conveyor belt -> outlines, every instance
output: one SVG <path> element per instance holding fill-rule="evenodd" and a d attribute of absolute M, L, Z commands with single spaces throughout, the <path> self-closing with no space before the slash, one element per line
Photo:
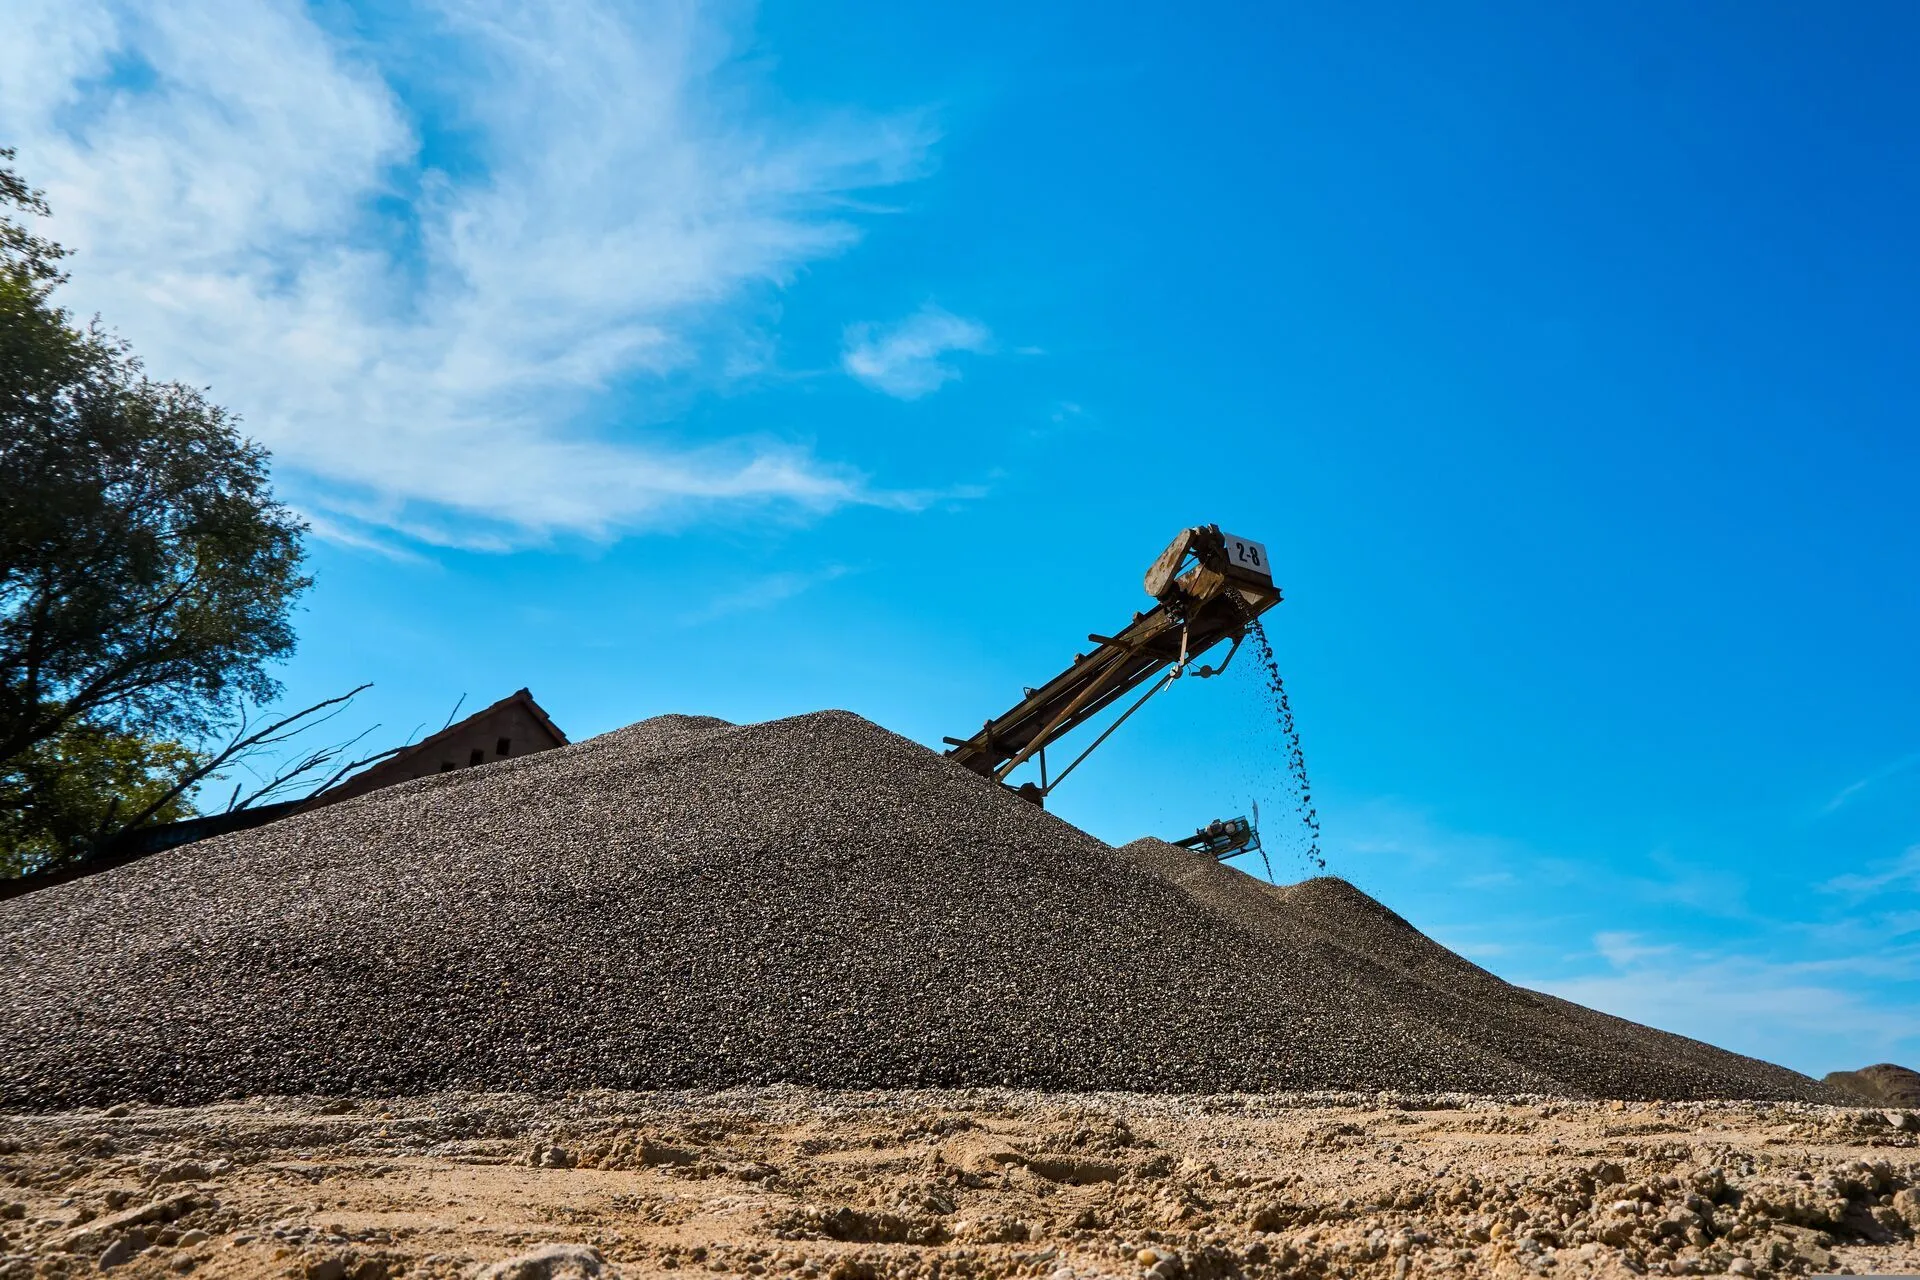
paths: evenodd
<path fill-rule="evenodd" d="M 1161 600 L 1114 636 L 1089 635 L 1096 648 L 1075 658 L 1073 664 L 966 739 L 948 738 L 950 757 L 973 771 L 1002 781 L 1022 763 L 1146 682 L 1176 666 L 1183 669 L 1225 639 L 1237 644 L 1252 621 L 1282 598 L 1264 568 L 1264 553 L 1251 553 L 1254 569 L 1227 549 L 1259 546 L 1224 537 L 1214 525 L 1186 531 L 1155 566 L 1166 585 Z M 1050 785 L 1022 787 L 1023 794 L 1039 800 Z M 1194 565 L 1176 577 L 1176 570 L 1191 555 Z"/>

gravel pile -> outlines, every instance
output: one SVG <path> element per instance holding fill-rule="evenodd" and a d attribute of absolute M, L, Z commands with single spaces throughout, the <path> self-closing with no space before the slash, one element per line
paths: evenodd
<path fill-rule="evenodd" d="M 781 1081 L 838 1087 L 986 1084 L 1077 1090 L 1193 1091 L 1311 1089 L 1820 1097 L 1815 1081 L 1508 988 L 1414 935 L 1399 941 L 1420 963 L 1369 954 L 1368 900 L 1317 881 L 1231 912 L 1115 850 L 925 749 L 845 712 L 826 712 L 742 728 L 691 716 L 656 719 L 575 746 L 414 782 L 0 903 L 0 1108 L 41 1109 L 136 1100 L 181 1104 L 260 1093 L 391 1095 L 450 1088 L 497 1090 L 713 1086 Z M 1315 894 L 1328 895 L 1341 922 L 1306 928 Z"/>
<path fill-rule="evenodd" d="M 1832 1089 L 1786 1069 L 1509 984 L 1430 939 L 1392 911 L 1342 879 L 1321 876 L 1290 886 L 1273 886 L 1214 860 L 1156 839 L 1144 839 L 1118 850 L 1124 858 L 1186 892 L 1221 922 L 1289 954 L 1337 955 L 1381 1004 L 1446 1034 L 1470 1041 L 1523 1069 L 1557 1080 L 1556 1093 L 1612 1098 L 1792 1098 L 1843 1101 Z"/>
<path fill-rule="evenodd" d="M 1823 1078 L 1824 1082 L 1862 1101 L 1906 1107 L 1920 1106 L 1920 1073 L 1892 1063 L 1882 1063 L 1854 1071 L 1830 1072 Z"/>

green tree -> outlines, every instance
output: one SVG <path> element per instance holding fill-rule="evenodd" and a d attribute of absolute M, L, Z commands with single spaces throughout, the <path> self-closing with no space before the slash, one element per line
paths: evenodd
<path fill-rule="evenodd" d="M 192 387 L 149 380 L 126 346 L 94 322 L 81 326 L 51 298 L 63 280 L 61 248 L 33 234 L 16 214 L 47 215 L 46 203 L 11 170 L 12 151 L 0 150 L 0 765 L 0 804 L 14 811 L 15 830 L 71 830 L 49 810 L 44 823 L 25 814 L 43 805 L 107 814 L 70 798 L 88 779 L 108 790 L 187 769 L 190 754 L 178 742 L 204 740 L 278 692 L 266 668 L 293 648 L 289 607 L 311 581 L 302 573 L 304 525 L 271 493 L 266 452 L 240 434 L 232 417 Z M 120 798 L 119 814 L 140 812 L 131 795 Z"/>
<path fill-rule="evenodd" d="M 73 854 L 128 820 L 151 810 L 149 821 L 169 822 L 193 816 L 195 810 L 178 785 L 206 762 L 206 756 L 174 742 L 148 740 L 137 735 L 83 723 L 38 743 L 12 760 L 0 782 L 0 878 L 24 875 L 66 862 Z"/>

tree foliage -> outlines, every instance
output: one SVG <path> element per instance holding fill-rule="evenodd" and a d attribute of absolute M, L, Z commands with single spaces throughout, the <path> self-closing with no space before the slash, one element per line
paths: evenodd
<path fill-rule="evenodd" d="M 94 322 L 81 326 L 51 298 L 62 279 L 60 247 L 31 233 L 15 214 L 47 214 L 45 203 L 8 167 L 13 153 L 0 149 L 0 494 L 0 726 L 0 803 L 16 810 L 90 776 L 104 785 L 128 785 L 134 774 L 184 766 L 175 740 L 197 741 L 231 723 L 246 702 L 265 703 L 278 691 L 266 668 L 293 648 L 290 603 L 311 582 L 302 572 L 304 526 L 271 492 L 266 451 L 240 434 L 232 417 L 192 387 L 149 380 L 126 346 Z"/>
<path fill-rule="evenodd" d="M 192 816 L 195 810 L 178 784 L 206 761 L 203 754 L 177 744 L 81 722 L 15 756 L 0 779 L 0 877 L 20 876 L 58 865 L 137 815 L 151 810 L 150 821 L 169 822 Z"/>

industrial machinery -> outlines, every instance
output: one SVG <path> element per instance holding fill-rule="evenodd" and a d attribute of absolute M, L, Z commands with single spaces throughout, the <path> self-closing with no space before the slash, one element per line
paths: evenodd
<path fill-rule="evenodd" d="M 1244 816 L 1215 820 L 1196 831 L 1194 835 L 1169 842 L 1179 847 L 1210 855 L 1220 862 L 1257 851 L 1260 855 L 1270 883 L 1273 878 L 1272 867 L 1260 839 L 1258 806 L 1256 801 L 1251 820 Z"/>
<path fill-rule="evenodd" d="M 1207 854 L 1221 860 L 1260 850 L 1258 830 L 1245 815 L 1227 819 L 1216 819 L 1191 836 L 1170 842 L 1176 846 Z"/>
<path fill-rule="evenodd" d="M 1202 679 L 1224 671 L 1257 618 L 1280 601 L 1264 546 L 1209 525 L 1187 529 L 1169 545 L 1146 573 L 1145 590 L 1157 602 L 1115 635 L 1088 635 L 1095 648 L 1076 656 L 1071 666 L 1038 688 L 1027 689 L 1022 700 L 967 739 L 947 737 L 950 758 L 1038 803 L 1128 717 L 1224 639 L 1232 645 L 1217 666 L 1192 669 Z M 1152 685 L 1064 768 L 1048 776 L 1046 748 L 1148 681 Z M 1013 787 L 1007 776 L 1030 759 L 1038 763 L 1038 779 Z"/>

